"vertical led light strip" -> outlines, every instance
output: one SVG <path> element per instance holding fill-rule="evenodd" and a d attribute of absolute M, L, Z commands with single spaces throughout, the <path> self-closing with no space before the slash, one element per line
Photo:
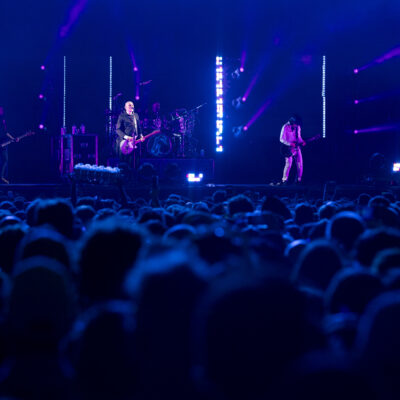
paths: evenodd
<path fill-rule="evenodd" d="M 64 129 L 66 126 L 66 56 L 64 56 L 63 61 L 63 120 L 62 125 Z"/>
<path fill-rule="evenodd" d="M 216 59 L 216 152 L 223 152 L 223 119 L 224 115 L 223 98 L 223 59 L 221 56 L 217 56 Z"/>
<path fill-rule="evenodd" d="M 113 76 L 112 65 L 112 56 L 110 56 L 109 59 L 109 108 L 110 114 L 109 112 L 108 129 L 110 135 L 112 131 L 112 105 L 113 101 L 112 90 L 112 80 Z"/>
<path fill-rule="evenodd" d="M 322 137 L 326 139 L 326 57 L 327 56 L 323 55 L 322 60 Z"/>

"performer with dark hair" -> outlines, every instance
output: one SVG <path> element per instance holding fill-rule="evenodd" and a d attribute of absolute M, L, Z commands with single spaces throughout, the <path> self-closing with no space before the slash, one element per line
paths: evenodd
<path fill-rule="evenodd" d="M 0 179 L 0 183 L 9 184 L 9 180 L 7 179 L 8 171 L 8 146 L 1 146 L 1 144 L 9 140 L 16 141 L 19 140 L 15 138 L 7 131 L 7 127 L 4 114 L 4 109 L 0 105 L 0 171 L 1 175 Z"/>
<path fill-rule="evenodd" d="M 131 156 L 122 155 L 120 147 L 122 141 L 125 140 L 133 142 L 143 140 L 143 136 L 141 131 L 139 118 L 138 114 L 134 112 L 134 103 L 131 101 L 127 101 L 124 107 L 124 111 L 119 115 L 116 126 L 116 131 L 117 135 L 115 146 L 116 144 L 116 153 L 119 157 L 121 161 L 128 162 L 130 165 L 130 160 Z"/>
<path fill-rule="evenodd" d="M 280 137 L 280 142 L 286 146 L 285 159 L 285 163 L 282 180 L 282 184 L 287 184 L 292 163 L 294 158 L 296 164 L 297 170 L 297 183 L 300 183 L 302 178 L 303 172 L 303 161 L 300 146 L 304 146 L 306 143 L 301 136 L 301 128 L 298 122 L 298 119 L 294 117 L 291 117 L 288 122 L 284 124 L 281 130 Z"/>

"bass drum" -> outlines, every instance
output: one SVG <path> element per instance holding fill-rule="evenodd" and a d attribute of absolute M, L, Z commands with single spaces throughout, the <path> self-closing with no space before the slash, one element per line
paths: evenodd
<path fill-rule="evenodd" d="M 171 152 L 172 148 L 172 144 L 170 138 L 165 134 L 161 133 L 161 134 L 156 135 L 149 138 L 147 142 L 147 150 L 148 154 L 153 156 L 156 157 L 163 157 L 168 156 Z"/>

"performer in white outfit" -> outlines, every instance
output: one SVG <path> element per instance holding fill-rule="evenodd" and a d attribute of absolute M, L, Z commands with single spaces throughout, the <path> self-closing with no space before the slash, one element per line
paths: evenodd
<path fill-rule="evenodd" d="M 300 146 L 304 146 L 306 143 L 301 136 L 301 128 L 296 119 L 297 118 L 291 117 L 288 122 L 284 124 L 281 130 L 280 138 L 280 142 L 288 147 L 288 151 L 285 155 L 285 163 L 282 180 L 282 184 L 286 184 L 288 180 L 289 175 L 293 160 L 294 159 L 296 164 L 297 170 L 297 182 L 300 183 L 302 178 L 303 172 L 303 161 Z"/>

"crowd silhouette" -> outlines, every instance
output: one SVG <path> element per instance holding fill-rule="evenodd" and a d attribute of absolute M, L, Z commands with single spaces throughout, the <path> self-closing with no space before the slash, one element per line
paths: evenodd
<path fill-rule="evenodd" d="M 225 190 L 217 190 L 199 202 L 174 193 L 163 199 L 158 198 L 158 193 L 122 202 L 94 197 L 26 199 L 10 192 L 0 195 L 0 397 L 10 399 L 120 400 L 175 399 L 212 400 L 261 399 L 400 399 L 400 200 L 390 191 L 373 197 L 364 193 L 353 199 L 341 198 L 324 201 L 319 198 L 281 197 L 250 191 L 238 194 Z"/>

